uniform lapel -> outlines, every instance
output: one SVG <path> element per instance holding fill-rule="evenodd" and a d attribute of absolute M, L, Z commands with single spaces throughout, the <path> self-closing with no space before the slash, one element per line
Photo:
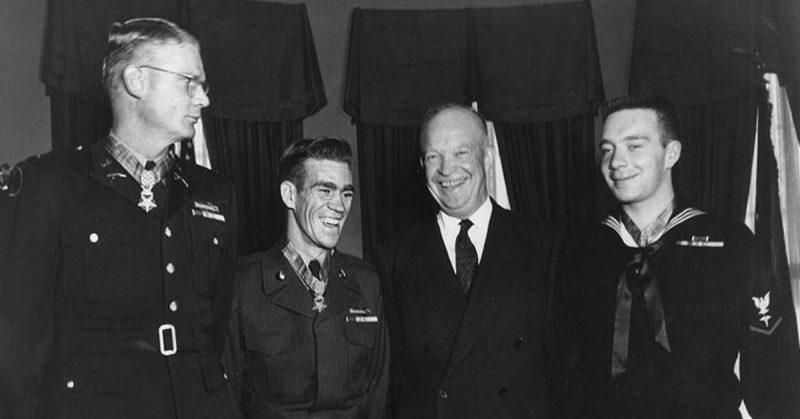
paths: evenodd
<path fill-rule="evenodd" d="M 445 374 L 446 375 L 455 370 L 482 334 L 500 305 L 506 300 L 509 290 L 513 289 L 511 282 L 518 280 L 525 272 L 514 272 L 513 267 L 518 266 L 525 256 L 523 251 L 510 240 L 514 237 L 513 226 L 509 223 L 504 210 L 495 205 L 490 222 L 483 255 L 475 277 L 472 290 L 463 315 Z M 494 324 L 491 327 L 502 327 L 502 325 Z"/>
<path fill-rule="evenodd" d="M 421 229 L 414 247 L 417 253 L 412 253 L 409 260 L 414 262 L 409 264 L 412 278 L 418 291 L 424 296 L 433 312 L 451 332 L 455 334 L 466 303 L 464 294 L 458 283 L 444 245 L 438 225 L 434 217 L 426 228 Z"/>
<path fill-rule="evenodd" d="M 342 263 L 342 258 L 338 255 L 338 251 L 333 253 L 328 275 L 328 283 L 326 288 L 325 297 L 327 308 L 320 313 L 318 321 L 320 323 L 341 315 L 345 315 L 345 311 L 354 306 L 360 298 L 360 291 L 355 278 L 348 278 L 348 266 Z"/>
<path fill-rule="evenodd" d="M 138 182 L 114 159 L 105 151 L 102 140 L 91 146 L 91 153 L 92 165 L 90 171 L 90 176 L 95 180 L 113 190 L 134 205 L 138 205 L 140 198 L 141 188 Z"/>
<path fill-rule="evenodd" d="M 166 176 L 166 184 L 168 189 L 167 200 L 167 207 L 168 215 L 172 215 L 176 211 L 184 207 L 184 203 L 193 195 L 195 182 L 190 178 L 182 167 L 183 162 L 179 161 L 172 172 Z"/>
<path fill-rule="evenodd" d="M 267 252 L 261 261 L 262 281 L 262 290 L 267 298 L 274 304 L 296 313 L 313 319 L 317 315 L 312 309 L 313 301 L 307 289 L 283 256 L 280 250 L 280 245 L 276 245 Z"/>

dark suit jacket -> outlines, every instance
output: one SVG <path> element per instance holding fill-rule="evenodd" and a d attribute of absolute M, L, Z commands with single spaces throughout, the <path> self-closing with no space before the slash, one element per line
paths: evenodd
<path fill-rule="evenodd" d="M 17 419 L 92 418 L 229 418 L 235 415 L 220 357 L 226 339 L 235 260 L 236 211 L 231 184 L 208 170 L 183 162 L 154 189 L 157 208 L 147 213 L 137 206 L 142 188 L 99 144 L 79 151 L 44 156 L 22 164 L 22 184 L 18 196 L 0 195 L 0 417 Z M 161 353 L 159 327 L 174 327 L 178 353 L 167 356 Z M 170 334 L 164 333 L 164 349 L 173 349 Z M 207 208 L 205 214 L 196 211 L 199 205 Z"/>
<path fill-rule="evenodd" d="M 388 339 L 377 275 L 372 267 L 363 261 L 340 252 L 333 252 L 325 298 L 327 308 L 320 313 L 312 310 L 313 298 L 282 253 L 280 242 L 269 250 L 242 259 L 238 274 L 231 321 L 237 372 L 242 381 L 245 416 L 252 419 L 289 418 L 337 418 L 369 419 L 383 417 L 386 402 L 389 376 L 389 354 Z"/>
<path fill-rule="evenodd" d="M 494 204 L 483 255 L 467 300 L 458 283 L 447 255 L 435 216 L 382 244 L 379 250 L 379 270 L 388 313 L 392 350 L 392 373 L 391 408 L 396 418 L 548 418 L 547 378 L 548 298 L 556 253 L 556 239 L 551 229 L 531 226 L 524 220 Z"/>

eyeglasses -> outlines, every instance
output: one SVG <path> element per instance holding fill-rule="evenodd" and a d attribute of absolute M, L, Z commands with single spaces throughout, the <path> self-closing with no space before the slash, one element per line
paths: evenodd
<path fill-rule="evenodd" d="M 186 92 L 191 98 L 195 95 L 198 89 L 202 89 L 203 93 L 207 95 L 210 89 L 208 82 L 202 80 L 197 76 L 184 74 L 153 66 L 147 65 L 140 65 L 136 68 L 146 68 L 177 76 L 186 80 Z"/>

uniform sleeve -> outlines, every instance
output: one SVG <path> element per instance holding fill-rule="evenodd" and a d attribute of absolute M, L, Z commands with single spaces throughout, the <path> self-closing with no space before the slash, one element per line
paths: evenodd
<path fill-rule="evenodd" d="M 237 208 L 233 186 L 226 181 L 228 206 L 227 210 L 226 235 L 227 246 L 224 247 L 221 258 L 213 301 L 214 326 L 216 333 L 216 348 L 221 349 L 225 347 L 228 340 L 229 324 L 237 264 L 238 223 L 237 214 Z"/>
<path fill-rule="evenodd" d="M 367 404 L 367 418 L 382 418 L 387 417 L 387 405 L 390 377 L 390 346 L 388 330 L 385 312 L 383 305 L 382 299 L 378 298 L 381 308 L 381 317 L 379 321 L 379 335 L 375 347 L 375 356 L 373 361 L 371 382 L 369 388 L 369 394 Z"/>
<path fill-rule="evenodd" d="M 750 414 L 755 418 L 792 418 L 800 415 L 800 399 L 796 394 L 800 386 L 800 350 L 798 344 L 796 323 L 789 290 L 781 285 L 768 268 L 764 257 L 756 250 L 752 236 L 746 234 L 744 247 L 748 253 L 746 260 L 750 261 L 750 281 L 747 295 L 743 295 L 740 304 L 742 324 L 741 331 L 741 358 L 740 371 L 745 403 Z"/>
<path fill-rule="evenodd" d="M 379 245 L 377 253 L 377 265 L 381 286 L 382 297 L 389 337 L 391 344 L 390 350 L 391 354 L 390 379 L 388 391 L 387 411 L 392 411 L 392 400 L 399 396 L 406 384 L 406 378 L 402 367 L 403 359 L 403 350 L 399 332 L 401 327 L 399 323 L 400 310 L 394 297 L 393 284 L 392 280 L 393 270 L 389 256 L 389 252 L 385 242 Z"/>
<path fill-rule="evenodd" d="M 229 320 L 229 344 L 227 348 L 226 357 L 227 363 L 226 368 L 229 372 L 232 390 L 237 408 L 241 412 L 243 407 L 242 396 L 242 375 L 244 367 L 244 360 L 242 336 L 240 326 L 240 286 L 241 282 L 237 274 L 231 308 L 231 314 Z"/>
<path fill-rule="evenodd" d="M 59 230 L 60 205 L 56 195 L 60 190 L 51 177 L 40 170 L 29 170 L 24 164 L 18 169 L 21 176 L 20 185 L 5 191 L 0 191 L 0 417 L 19 419 L 51 417 L 47 412 L 49 401 L 42 390 L 50 385 L 47 375 L 48 367 L 52 364 L 54 335 L 54 296 L 57 279 L 58 260 L 60 259 Z"/>
<path fill-rule="evenodd" d="M 574 249 L 564 248 L 560 254 L 553 292 L 553 307 L 552 311 L 553 321 L 553 361 L 551 379 L 551 394 L 554 416 L 560 418 L 578 418 L 583 416 L 585 405 L 585 384 L 580 373 L 579 367 L 586 351 L 582 335 L 575 320 L 576 292 L 576 280 L 578 276 L 575 271 L 576 264 L 570 262 L 576 260 Z"/>

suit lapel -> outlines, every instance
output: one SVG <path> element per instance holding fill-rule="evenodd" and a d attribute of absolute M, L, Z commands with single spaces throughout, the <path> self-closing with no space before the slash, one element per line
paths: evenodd
<path fill-rule="evenodd" d="M 421 228 L 414 247 L 416 253 L 411 255 L 409 260 L 414 262 L 409 268 L 417 289 L 427 300 L 431 309 L 452 334 L 456 333 L 466 303 L 464 293 L 458 284 L 442 239 L 439 227 L 434 218 L 426 228 Z"/>
<path fill-rule="evenodd" d="M 514 276 L 521 275 L 513 270 L 509 271 L 509 267 L 518 266 L 520 261 L 525 257 L 524 252 L 510 240 L 514 237 L 513 227 L 508 221 L 506 211 L 495 205 L 493 209 L 483 254 L 474 280 L 473 287 L 462 318 L 446 370 L 445 375 L 455 370 L 482 334 L 500 305 L 506 300 L 508 293 L 512 288 L 512 282 L 520 280 Z M 502 325 L 492 324 L 492 327 L 502 327 Z"/>

